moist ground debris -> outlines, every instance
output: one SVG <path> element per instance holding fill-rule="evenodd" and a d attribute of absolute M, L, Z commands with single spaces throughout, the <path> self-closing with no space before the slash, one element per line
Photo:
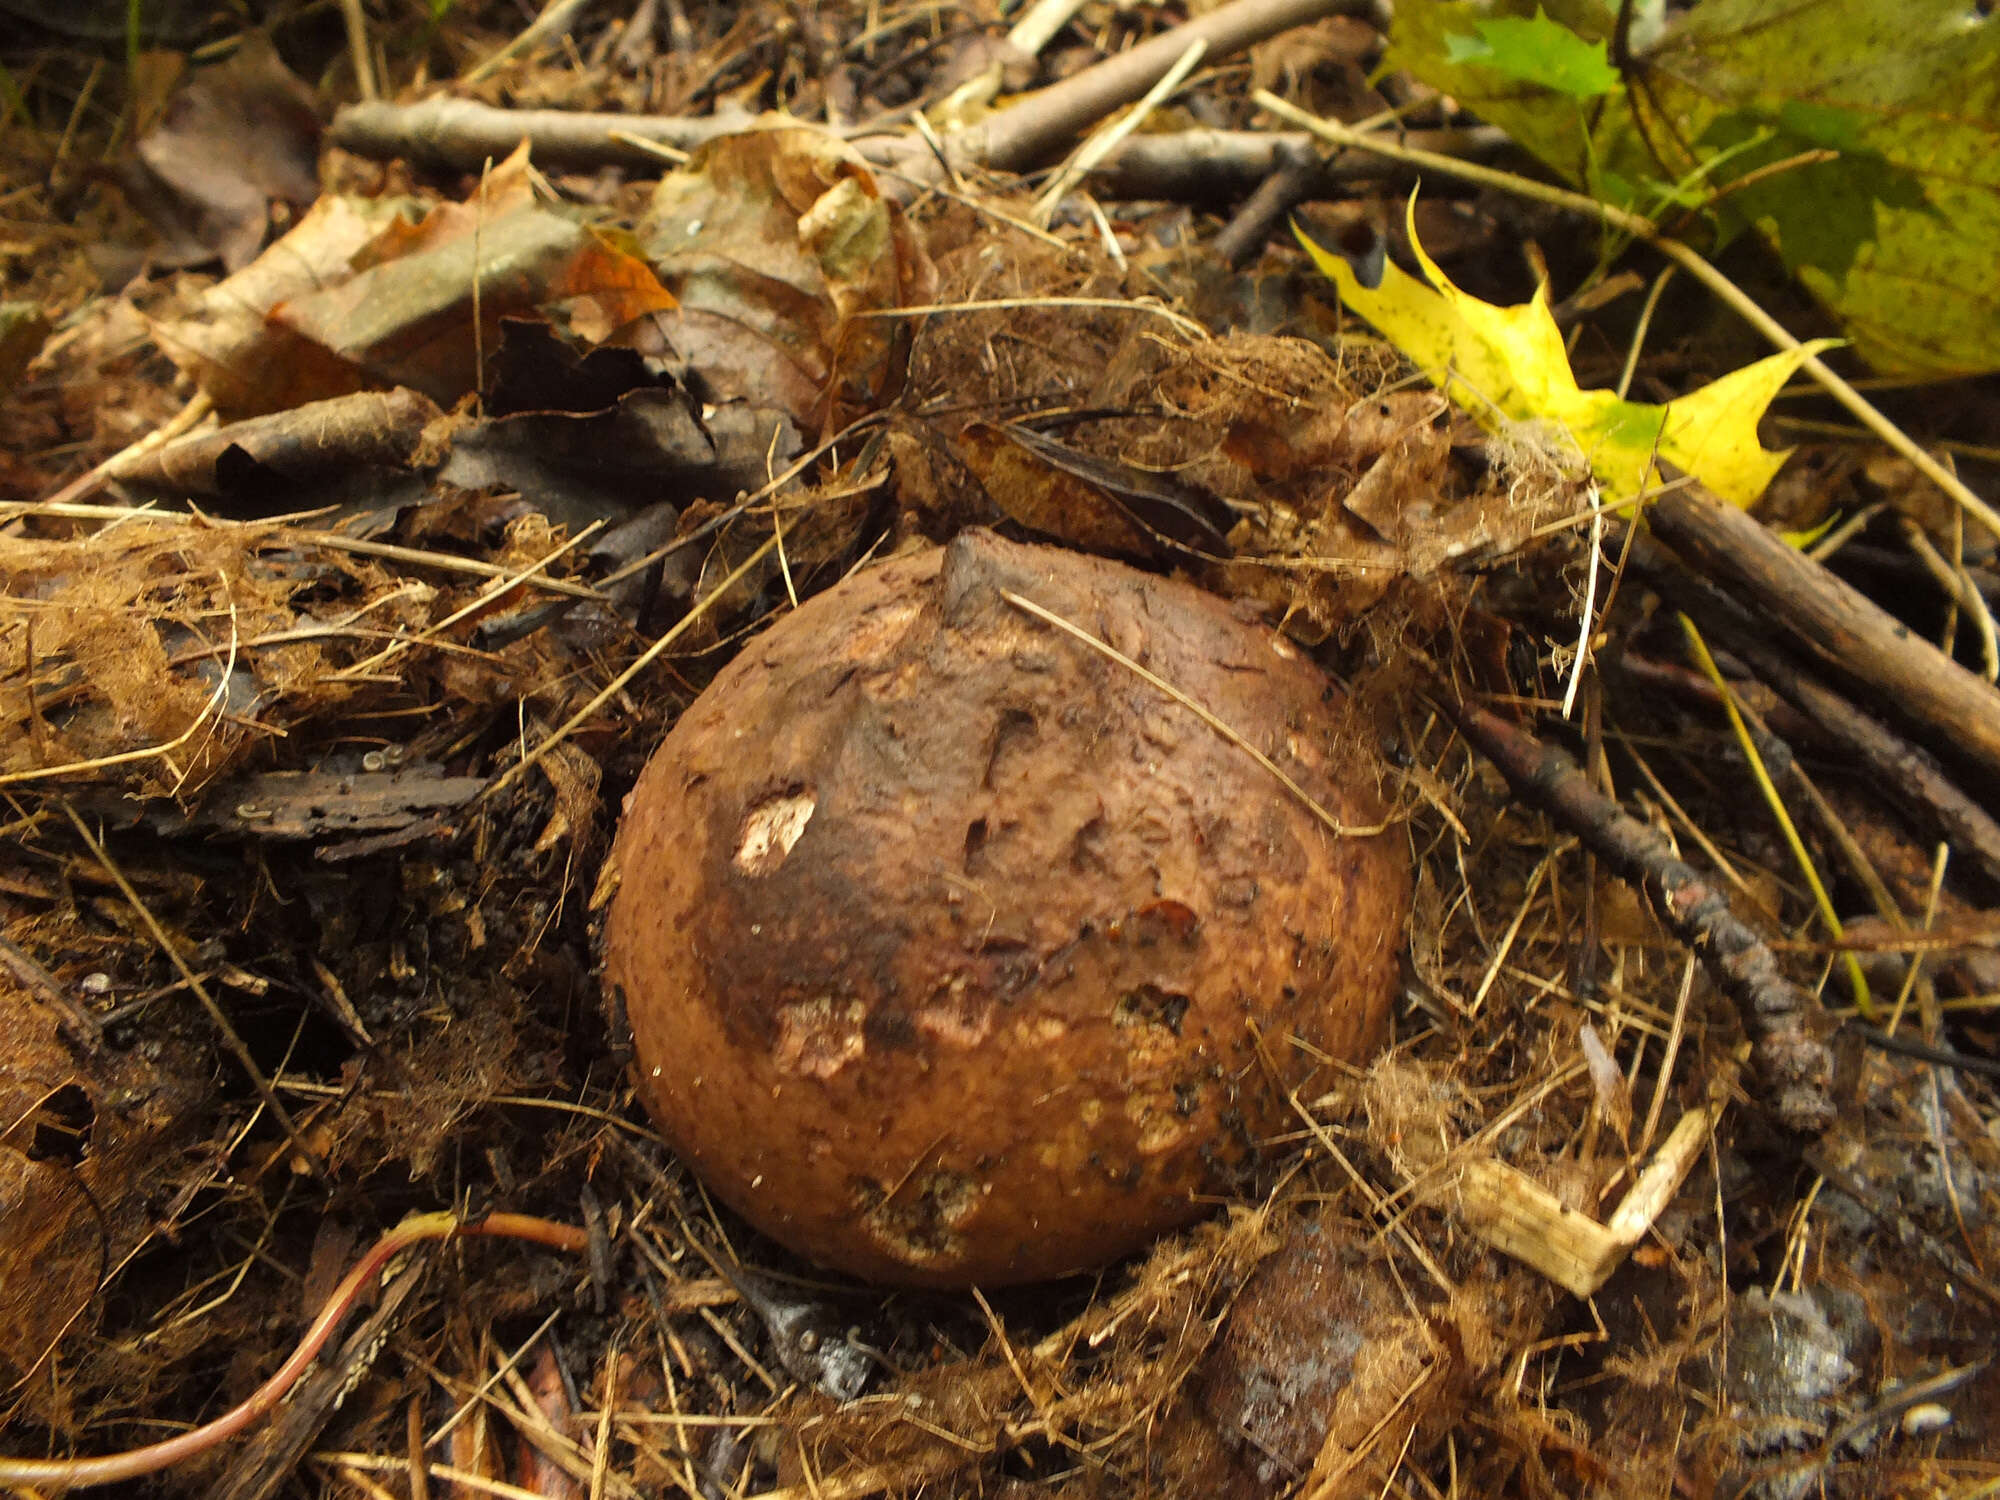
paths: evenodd
<path fill-rule="evenodd" d="M 1522 167 L 1503 137 L 1384 58 L 1386 9 L 1326 0 L 1053 7 L 724 4 L 515 5 L 103 6 L 7 6 L 0 165 L 0 1489 L 182 1495 L 1263 1497 L 1981 1495 L 2000 1474 L 2000 945 L 1992 618 L 2000 538 L 1808 390 L 1764 424 L 1793 454 L 1751 517 L 1672 475 L 1655 524 L 1606 503 L 1573 440 L 1448 401 L 1310 266 L 1288 221 L 1365 269 L 1422 247 L 1467 294 L 1518 305 L 1544 276 L 1579 381 L 1664 403 L 1756 357 L 1737 324 L 1651 258 L 1506 191 L 1427 176 L 1395 157 L 1332 148 L 1258 107 L 1253 92 L 1461 160 Z M 950 544 L 1009 557 L 1004 692 L 1034 678 L 1063 701 L 996 703 L 949 847 L 868 861 L 801 841 L 921 816 L 886 779 L 859 811 L 756 765 L 790 736 L 879 778 L 933 728 L 864 638 L 897 627 L 884 604 L 801 674 L 826 690 L 718 773 L 751 816 L 709 873 L 737 911 L 796 847 L 879 902 L 933 903 L 940 980 L 915 996 L 871 933 L 755 949 L 782 1088 L 809 1093 L 871 1050 L 900 1058 L 895 1091 L 842 1106 L 911 1159 L 865 1183 L 821 1183 L 810 1129 L 771 1176 L 887 1224 L 958 1225 L 1005 1150 L 943 1170 L 957 1099 L 908 1106 L 930 1046 L 1011 1034 L 1007 1110 L 1134 1141 L 1129 1157 L 1037 1157 L 1078 1203 L 1161 1191 L 1149 1142 L 1175 1140 L 1173 1228 L 1121 1262 L 1027 1285 L 882 1287 L 767 1239 L 712 1191 L 656 1133 L 626 1016 L 602 943 L 627 873 L 613 851 L 622 805 L 669 728 L 797 607 L 856 574 L 914 575 Z M 1353 1028 L 1281 1021 L 1214 1049 L 1191 972 L 1229 974 L 1225 912 L 1279 899 L 1302 838 L 1358 880 L 1386 845 L 1410 891 L 1384 1045 L 1357 1062 L 1308 1043 Z M 1179 672 L 1154 616 L 1039 580 L 1029 561 L 1054 546 L 1148 600 L 1194 588 L 1323 700 L 1232 717 L 1189 685 L 1266 670 L 1224 648 Z M 1231 804 L 1109 828 L 1088 726 L 1117 719 L 1120 784 L 1164 783 L 1190 739 L 1233 766 Z M 1990 380 L 1886 405 L 1981 496 L 1997 494 Z M 1202 1064 L 1105 1125 L 1102 1061 L 1064 1074 L 1063 1025 Z M 1063 890 L 1151 879 L 1055 934 L 1026 915 L 1008 843 L 1061 848 Z M 1295 956 L 1242 955 L 1262 1016 L 1290 1016 L 1315 935 L 1300 922 Z M 1730 271 L 1801 334 L 1822 332 L 1779 266 L 1738 247 Z M 712 935 L 692 920 L 650 934 L 693 973 L 714 965 Z M 1116 949 L 1121 980 L 1093 1011 L 1088 954 Z M 649 870 L 710 839 L 668 829 L 649 843 Z M 1085 747 L 1055 768 L 1038 729 L 1059 723 Z M 1123 114 L 1138 128 L 1079 164 L 1085 140 Z M 1188 78 L 1141 102 L 1197 41 Z"/>

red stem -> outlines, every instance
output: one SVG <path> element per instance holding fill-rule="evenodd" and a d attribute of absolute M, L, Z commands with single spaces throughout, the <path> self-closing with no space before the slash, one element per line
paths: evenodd
<path fill-rule="evenodd" d="M 383 1235 L 339 1283 L 290 1356 L 252 1395 L 221 1417 L 170 1439 L 117 1454 L 91 1458 L 39 1460 L 0 1456 L 0 1486 L 50 1485 L 70 1488 L 100 1485 L 152 1473 L 183 1461 L 243 1431 L 270 1413 L 288 1394 L 353 1309 L 361 1292 L 397 1254 L 418 1242 L 480 1236 L 518 1238 L 573 1252 L 585 1250 L 589 1239 L 583 1230 L 558 1222 L 521 1214 L 495 1213 L 468 1223 L 447 1212 L 413 1217 Z"/>

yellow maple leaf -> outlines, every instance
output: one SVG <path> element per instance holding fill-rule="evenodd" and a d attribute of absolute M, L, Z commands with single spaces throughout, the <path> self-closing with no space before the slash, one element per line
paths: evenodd
<path fill-rule="evenodd" d="M 1758 361 L 1663 406 L 1627 401 L 1608 390 L 1579 390 L 1542 285 L 1529 303 L 1510 307 L 1491 305 L 1457 288 L 1423 250 L 1416 236 L 1412 196 L 1408 238 L 1431 286 L 1386 262 L 1379 287 L 1363 287 L 1347 262 L 1294 230 L 1318 268 L 1335 282 L 1343 301 L 1412 359 L 1429 378 L 1491 431 L 1505 420 L 1547 422 L 1570 434 L 1594 471 L 1607 506 L 1628 502 L 1642 495 L 1656 455 L 1700 479 L 1712 492 L 1742 507 L 1754 503 L 1791 450 L 1767 451 L 1759 444 L 1755 426 L 1770 402 L 1807 356 L 1840 342 L 1822 339 Z"/>

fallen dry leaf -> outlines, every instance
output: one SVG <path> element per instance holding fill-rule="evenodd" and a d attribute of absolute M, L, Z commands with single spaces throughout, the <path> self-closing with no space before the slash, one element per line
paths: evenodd
<path fill-rule="evenodd" d="M 253 262 L 204 293 L 191 314 L 151 324 L 155 343 L 212 401 L 224 420 L 256 416 L 359 390 L 364 382 L 359 371 L 296 333 L 268 319 L 281 303 L 348 275 L 352 257 L 408 206 L 406 199 L 371 200 L 329 195 L 318 200 L 300 223 Z"/>
<path fill-rule="evenodd" d="M 672 306 L 674 301 L 644 263 L 603 232 L 541 204 L 533 191 L 525 147 L 493 170 L 465 202 L 437 207 L 417 223 L 395 222 L 355 257 L 355 275 L 320 291 L 292 299 L 276 310 L 273 321 L 350 364 L 374 382 L 408 385 L 447 405 L 485 384 L 484 352 L 498 348 L 501 319 L 534 313 L 553 321 L 585 345 L 602 343 L 629 323 Z"/>
<path fill-rule="evenodd" d="M 249 31 L 228 61 L 186 75 L 156 122 L 135 143 L 136 160 L 157 191 L 146 195 L 147 206 L 184 261 L 218 256 L 229 271 L 237 271 L 255 259 L 273 222 L 273 204 L 286 205 L 285 221 L 318 197 L 317 155 L 321 127 L 312 91 L 286 68 L 268 37 Z"/>
<path fill-rule="evenodd" d="M 196 316 L 156 327 L 156 339 L 229 418 L 256 415 L 373 386 L 405 385 L 449 406 L 484 382 L 483 356 L 499 347 L 502 319 L 530 315 L 549 320 L 586 345 L 602 342 L 644 315 L 672 306 L 672 299 L 644 263 L 607 234 L 537 202 L 523 151 L 495 169 L 464 203 L 442 205 L 416 219 L 407 200 L 322 199 L 291 234 L 206 295 Z"/>
<path fill-rule="evenodd" d="M 714 141 L 662 181 L 638 233 L 649 258 L 681 306 L 661 319 L 671 341 L 716 398 L 738 397 L 787 410 L 808 432 L 834 426 L 879 404 L 902 383 L 911 334 L 910 321 L 873 315 L 927 300 L 935 275 L 899 210 L 882 197 L 871 171 L 855 151 L 818 130 L 784 127 L 749 131 Z"/>

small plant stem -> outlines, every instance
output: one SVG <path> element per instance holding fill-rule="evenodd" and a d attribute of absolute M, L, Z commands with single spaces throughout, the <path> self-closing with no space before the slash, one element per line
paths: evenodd
<path fill-rule="evenodd" d="M 446 1211 L 414 1216 L 383 1235 L 335 1288 L 290 1356 L 254 1393 L 219 1418 L 169 1439 L 122 1453 L 82 1459 L 24 1459 L 0 1455 L 0 1486 L 88 1487 L 132 1479 L 178 1464 L 245 1430 L 277 1408 L 358 1303 L 361 1292 L 398 1255 L 420 1242 L 477 1236 L 518 1238 L 573 1253 L 588 1248 L 585 1231 L 554 1221 L 519 1214 L 495 1213 L 471 1222 Z"/>

